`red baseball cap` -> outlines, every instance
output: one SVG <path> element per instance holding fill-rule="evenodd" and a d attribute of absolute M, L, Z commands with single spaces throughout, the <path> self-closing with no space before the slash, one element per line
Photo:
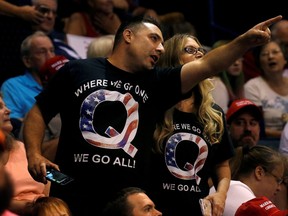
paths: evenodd
<path fill-rule="evenodd" d="M 263 196 L 264 197 L 260 197 L 252 199 L 242 204 L 237 210 L 235 214 L 235 216 L 287 216 L 288 214 L 288 210 L 279 210 L 267 197 Z"/>
<path fill-rule="evenodd" d="M 40 69 L 40 73 L 41 73 L 43 77 L 46 81 L 50 79 L 62 66 L 69 61 L 65 56 L 55 56 L 49 59 L 44 63 Z"/>
<path fill-rule="evenodd" d="M 262 112 L 259 107 L 249 100 L 247 99 L 236 99 L 238 100 L 234 100 L 227 110 L 226 117 L 228 123 L 230 123 L 231 122 L 234 117 L 235 119 L 236 114 L 242 112 L 246 111 L 252 113 L 254 117 L 258 120 L 261 120 L 263 117 Z"/>

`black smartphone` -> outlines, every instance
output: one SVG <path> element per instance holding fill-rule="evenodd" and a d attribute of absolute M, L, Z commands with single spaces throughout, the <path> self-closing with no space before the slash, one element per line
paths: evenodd
<path fill-rule="evenodd" d="M 46 177 L 48 181 L 49 179 L 51 182 L 55 182 L 61 185 L 65 185 L 69 183 L 74 180 L 73 178 L 59 171 L 52 168 L 47 168 L 47 173 Z"/>

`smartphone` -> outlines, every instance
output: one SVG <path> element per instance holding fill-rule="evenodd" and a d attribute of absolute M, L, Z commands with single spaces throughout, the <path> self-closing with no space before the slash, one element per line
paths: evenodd
<path fill-rule="evenodd" d="M 199 202 L 202 213 L 203 216 L 212 216 L 212 206 L 210 201 L 206 199 L 200 199 Z"/>
<path fill-rule="evenodd" d="M 48 181 L 49 179 L 51 182 L 55 182 L 61 185 L 65 185 L 69 183 L 74 180 L 73 178 L 59 171 L 52 168 L 47 168 L 47 173 L 46 177 Z"/>

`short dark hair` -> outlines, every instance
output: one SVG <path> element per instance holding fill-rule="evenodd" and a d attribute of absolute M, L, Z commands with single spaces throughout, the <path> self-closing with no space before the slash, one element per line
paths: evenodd
<path fill-rule="evenodd" d="M 115 37 L 113 49 L 113 51 L 118 44 L 119 44 L 122 39 L 122 33 L 123 33 L 125 29 L 129 28 L 134 29 L 139 26 L 143 24 L 144 23 L 149 23 L 153 24 L 159 28 L 162 31 L 160 23 L 154 18 L 149 16 L 144 16 L 146 17 L 140 16 L 136 16 L 134 17 L 130 17 L 132 18 L 125 20 L 127 21 L 122 22 L 115 35 Z"/>
<path fill-rule="evenodd" d="M 127 202 L 127 198 L 131 195 L 138 193 L 146 193 L 143 189 L 136 187 L 126 187 L 117 193 L 115 197 L 108 203 L 107 204 L 102 213 L 102 216 L 132 216 L 132 214 L 133 206 L 132 206 Z"/>

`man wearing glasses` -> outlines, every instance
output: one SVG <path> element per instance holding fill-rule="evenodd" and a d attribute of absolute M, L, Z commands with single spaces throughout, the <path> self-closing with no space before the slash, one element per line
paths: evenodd
<path fill-rule="evenodd" d="M 54 28 L 57 15 L 57 6 L 58 8 L 57 0 L 32 0 L 32 5 L 35 6 L 36 10 L 37 10 L 44 15 L 44 17 L 43 21 L 37 24 L 32 25 L 32 29 L 35 31 L 40 30 L 44 32 L 49 36 L 52 41 L 55 48 L 55 54 L 64 56 L 68 59 L 70 60 L 79 59 L 81 58 L 77 52 L 65 42 L 66 40 L 66 35 L 55 31 Z"/>
<path fill-rule="evenodd" d="M 12 1 L 8 0 L 0 1 L 0 26 L 1 32 L 0 39 L 1 43 L 0 56 L 0 66 L 1 70 L 0 85 L 8 78 L 22 74 L 25 67 L 19 58 L 20 54 L 20 44 L 27 36 L 38 30 L 45 32 L 51 39 L 55 48 L 55 54 L 65 56 L 68 60 L 81 59 L 80 55 L 70 46 L 66 42 L 66 36 L 64 33 L 55 31 L 55 27 L 57 15 L 57 10 L 58 4 L 57 0 L 21 0 L 17 5 Z"/>

